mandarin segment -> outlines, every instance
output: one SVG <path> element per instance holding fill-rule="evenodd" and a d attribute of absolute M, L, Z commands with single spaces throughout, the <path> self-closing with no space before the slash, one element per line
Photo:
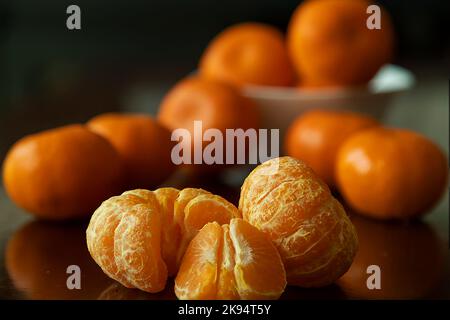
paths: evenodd
<path fill-rule="evenodd" d="M 357 249 L 357 235 L 342 206 L 331 194 L 328 188 L 304 162 L 290 157 L 283 157 L 267 161 L 256 168 L 247 178 L 242 186 L 239 207 L 245 219 L 262 231 L 267 234 L 277 247 L 285 265 L 289 284 L 307 287 L 318 287 L 327 285 L 332 283 L 344 273 L 350 266 Z"/>
<path fill-rule="evenodd" d="M 143 190 L 135 190 L 124 193 L 120 196 L 113 197 L 105 201 L 94 213 L 86 232 L 88 249 L 94 259 L 107 275 L 127 287 L 135 287 L 148 292 L 157 292 L 163 289 L 167 276 L 167 271 L 160 255 L 161 217 L 160 207 L 156 198 L 151 191 Z"/>
<path fill-rule="evenodd" d="M 176 255 L 176 265 L 179 266 L 183 257 L 185 251 L 189 243 L 192 239 L 205 224 L 209 222 L 216 221 L 220 224 L 224 224 L 229 223 L 230 219 L 240 217 L 240 212 L 235 206 L 220 196 L 214 195 L 209 192 L 202 189 L 190 188 L 186 188 L 181 190 L 175 202 L 174 208 L 174 218 L 180 229 L 182 235 Z"/>
<path fill-rule="evenodd" d="M 167 269 L 165 264 L 162 259 L 160 251 L 161 225 L 160 208 L 154 202 L 151 206 L 150 201 L 146 203 L 136 205 L 123 214 L 120 222 L 115 231 L 114 246 L 114 254 L 117 267 L 129 282 L 135 287 L 148 292 L 158 292 L 164 289 L 167 276 Z"/>
<path fill-rule="evenodd" d="M 209 222 L 216 221 L 220 224 L 228 223 L 231 219 L 240 216 L 238 209 L 223 198 L 201 189 L 188 188 L 180 191 L 174 188 L 162 188 L 155 191 L 139 189 L 125 192 L 120 196 L 113 197 L 107 200 L 94 212 L 86 233 L 88 248 L 93 258 L 106 274 L 127 287 L 136 288 L 149 292 L 159 292 L 164 288 L 167 276 L 172 276 L 176 274 L 188 244 L 203 226 Z"/>
<path fill-rule="evenodd" d="M 177 252 L 181 239 L 181 231 L 179 225 L 174 222 L 174 208 L 175 202 L 179 194 L 179 190 L 172 188 L 158 188 L 154 193 L 159 202 L 162 213 L 162 225 L 163 227 L 161 248 L 163 259 L 167 266 L 169 276 L 176 274 L 177 268 L 177 264 L 175 252 Z"/>
<path fill-rule="evenodd" d="M 220 225 L 216 222 L 206 224 L 190 243 L 184 257 L 178 274 L 175 280 L 175 293 L 179 299 L 277 299 L 282 293 L 286 285 L 286 276 L 280 255 L 270 239 L 263 233 L 239 217 L 231 220 L 229 225 Z"/>
<path fill-rule="evenodd" d="M 219 259 L 222 242 L 222 229 L 218 223 L 213 222 L 206 225 L 190 243 L 181 265 L 175 281 L 175 290 L 176 294 L 179 299 L 214 299 L 216 295 L 216 285 L 218 277 L 219 265 Z"/>
<path fill-rule="evenodd" d="M 234 300 L 239 299 L 239 295 L 237 291 L 235 278 L 234 274 L 235 262 L 235 250 L 233 244 L 231 240 L 230 235 L 229 225 L 223 225 L 223 243 L 222 253 L 219 276 L 218 280 L 217 289 L 217 298 L 227 300 Z"/>
<path fill-rule="evenodd" d="M 230 223 L 230 236 L 235 252 L 235 263 L 234 272 L 237 290 L 241 299 L 277 299 L 284 290 L 286 283 L 286 276 L 281 258 L 276 248 L 269 238 L 255 227 L 241 219 L 233 219 Z"/>

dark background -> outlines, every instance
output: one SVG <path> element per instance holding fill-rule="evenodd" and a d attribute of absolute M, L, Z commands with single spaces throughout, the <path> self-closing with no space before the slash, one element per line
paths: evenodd
<path fill-rule="evenodd" d="M 258 21 L 272 24 L 284 31 L 293 12 L 300 0 L 235 0 L 219 1 L 203 0 L 177 1 L 157 0 L 103 1 L 20 0 L 8 1 L 0 0 L 0 157 L 3 158 L 8 146 L 24 134 L 72 122 L 84 122 L 92 116 L 101 112 L 127 108 L 127 90 L 132 87 L 136 90 L 147 88 L 142 97 L 152 102 L 140 110 L 154 113 L 162 96 L 178 80 L 196 68 L 199 57 L 211 38 L 227 26 L 243 21 Z M 394 62 L 426 74 L 436 70 L 448 77 L 450 51 L 448 25 L 450 14 L 450 2 L 445 0 L 419 1 L 392 0 L 379 2 L 391 13 L 398 36 L 397 56 Z M 79 5 L 82 12 L 82 31 L 69 31 L 66 27 L 66 8 L 71 4 Z"/>

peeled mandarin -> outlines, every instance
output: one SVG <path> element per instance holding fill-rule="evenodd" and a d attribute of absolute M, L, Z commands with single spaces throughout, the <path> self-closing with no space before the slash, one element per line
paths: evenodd
<path fill-rule="evenodd" d="M 201 189 L 188 188 L 180 191 L 173 188 L 161 188 L 155 191 L 151 191 L 140 189 L 128 191 L 119 196 L 113 197 L 107 200 L 94 212 L 86 233 L 88 248 L 93 258 L 106 274 L 127 287 L 137 288 L 149 292 L 160 292 L 164 287 L 168 276 L 175 276 L 189 242 L 206 223 L 213 221 L 221 223 L 228 223 L 232 218 L 241 217 L 238 209 L 224 199 Z"/>
<path fill-rule="evenodd" d="M 237 218 L 230 221 L 229 225 L 220 225 L 216 222 L 206 224 L 190 243 L 184 257 L 179 271 L 175 281 L 175 293 L 179 299 L 277 299 L 285 289 L 286 283 L 286 276 L 282 261 L 276 248 L 270 239 L 265 234 L 242 219 Z"/>
<path fill-rule="evenodd" d="M 269 236 L 278 249 L 283 260 L 289 284 L 305 287 L 319 287 L 331 284 L 347 271 L 351 264 L 356 253 L 358 242 L 355 229 L 342 206 L 332 195 L 328 187 L 303 161 L 288 157 L 282 157 L 267 161 L 254 169 L 246 179 L 241 189 L 239 208 L 242 212 L 243 218 Z"/>

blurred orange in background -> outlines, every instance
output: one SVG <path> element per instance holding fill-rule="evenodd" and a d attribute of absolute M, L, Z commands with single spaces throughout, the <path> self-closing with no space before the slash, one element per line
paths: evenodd
<path fill-rule="evenodd" d="M 357 211 L 368 216 L 381 219 L 394 219 L 413 218 L 425 213 L 434 206 L 443 194 L 446 188 L 448 176 L 448 163 L 445 155 L 438 146 L 424 136 L 406 129 L 399 129 L 376 127 L 359 132 L 350 137 L 341 147 L 338 153 L 336 164 L 336 176 L 339 189 L 347 202 Z"/>
<path fill-rule="evenodd" d="M 118 154 L 112 145 L 105 139 L 81 125 L 70 125 L 26 136 L 14 144 L 8 153 L 3 165 L 3 181 L 6 191 L 12 200 L 20 207 L 40 218 L 58 220 L 88 217 L 101 202 L 122 189 L 122 165 Z"/>
<path fill-rule="evenodd" d="M 170 154 L 173 144 L 171 137 L 170 131 L 162 126 L 149 115 L 139 114 L 108 113 L 97 116 L 90 120 L 87 125 L 90 129 L 109 140 L 118 152 L 124 165 L 125 185 L 125 190 L 140 188 L 155 188 L 167 179 L 176 168 L 171 160 Z"/>
<path fill-rule="evenodd" d="M 287 41 L 289 53 L 302 84 L 308 87 L 323 86 L 357 85 L 366 83 L 374 76 L 381 66 L 389 62 L 393 54 L 394 40 L 393 27 L 387 12 L 381 11 L 381 29 L 367 29 L 366 22 L 369 16 L 366 11 L 371 2 L 364 0 L 308 0 L 301 4 L 294 13 L 289 24 Z"/>
<path fill-rule="evenodd" d="M 160 122 L 171 130 L 182 128 L 186 129 L 190 132 L 191 140 L 191 145 L 185 147 L 193 148 L 196 143 L 202 146 L 206 144 L 203 140 L 203 132 L 209 129 L 216 129 L 225 135 L 225 129 L 232 129 L 241 128 L 245 130 L 249 128 L 258 128 L 259 124 L 259 119 L 258 112 L 252 101 L 240 95 L 239 91 L 232 86 L 217 80 L 206 79 L 198 77 L 190 77 L 181 81 L 170 90 L 164 98 L 160 106 L 159 112 L 157 117 Z M 194 130 L 194 121 L 201 121 L 202 129 L 201 136 L 195 135 Z M 228 152 L 224 147 L 224 155 Z M 191 160 L 193 164 L 193 151 Z"/>
<path fill-rule="evenodd" d="M 288 86 L 294 83 L 295 75 L 285 47 L 284 35 L 274 27 L 259 23 L 242 23 L 227 28 L 214 38 L 205 51 L 200 61 L 199 70 L 202 77 L 212 79 L 221 80 L 240 87 L 247 85 Z"/>
<path fill-rule="evenodd" d="M 288 155 L 304 161 L 330 186 L 336 186 L 335 179 L 335 163 L 338 150 L 342 143 L 350 136 L 357 131 L 374 126 L 379 124 L 376 120 L 368 116 L 361 114 L 343 111 L 321 110 L 314 110 L 305 113 L 294 120 L 289 128 L 285 138 L 284 145 L 285 151 Z"/>

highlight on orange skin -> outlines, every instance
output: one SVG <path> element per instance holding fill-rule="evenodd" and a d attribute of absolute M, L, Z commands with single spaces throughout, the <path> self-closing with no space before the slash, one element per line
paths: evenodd
<path fill-rule="evenodd" d="M 223 31 L 213 39 L 206 49 L 201 58 L 199 66 L 200 75 L 204 78 L 223 81 L 238 87 L 249 85 L 284 86 L 292 85 L 295 77 L 294 72 L 285 47 L 284 37 L 280 31 L 271 26 L 259 23 L 243 23 L 229 27 Z"/>
<path fill-rule="evenodd" d="M 171 132 L 156 121 L 151 116 L 143 114 L 121 113 L 107 113 L 96 116 L 86 124 L 90 129 L 107 139 L 116 149 L 120 156 L 124 166 L 126 181 L 126 189 L 145 188 L 153 188 L 158 186 L 168 178 L 173 173 L 176 168 L 171 159 L 171 151 L 174 144 L 171 140 Z"/>
<path fill-rule="evenodd" d="M 191 150 L 190 165 L 184 166 L 197 173 L 203 173 L 209 169 L 214 169 L 217 171 L 228 167 L 222 164 L 212 165 L 202 165 L 194 164 L 194 145 L 201 146 L 202 150 L 211 142 L 203 140 L 203 133 L 209 129 L 219 130 L 225 137 L 226 129 L 241 129 L 246 130 L 250 128 L 259 129 L 259 114 L 256 106 L 250 99 L 243 97 L 237 89 L 221 81 L 206 79 L 194 76 L 182 80 L 178 83 L 166 94 L 161 103 L 157 118 L 159 122 L 171 130 L 184 129 L 189 132 L 191 138 L 189 142 L 183 138 L 179 143 L 185 148 Z M 198 135 L 194 129 L 194 121 L 201 121 L 202 132 Z M 227 151 L 224 146 L 222 153 L 226 155 Z"/>
<path fill-rule="evenodd" d="M 221 226 L 216 222 L 206 224 L 190 243 L 182 262 L 181 266 L 175 281 L 175 293 L 179 299 L 277 299 L 285 289 L 286 283 L 286 277 L 284 269 L 279 253 L 269 238 L 263 233 L 242 219 L 232 219 L 229 223 Z"/>
<path fill-rule="evenodd" d="M 340 190 L 344 198 L 354 210 L 362 214 L 379 219 L 402 219 L 415 218 L 428 212 L 441 198 L 447 186 L 448 174 L 448 161 L 446 155 L 432 141 L 421 135 L 409 130 L 378 127 L 362 131 L 350 137 L 340 148 L 337 159 L 336 175 Z"/>
<path fill-rule="evenodd" d="M 110 143 L 84 126 L 76 124 L 44 131 L 26 136 L 14 144 L 8 152 L 3 164 L 3 184 L 8 195 L 17 205 L 40 219 L 54 220 L 81 219 L 89 216 L 92 211 L 105 199 L 119 192 L 122 187 L 123 170 L 119 155 Z"/>
<path fill-rule="evenodd" d="M 302 83 L 307 86 L 345 86 L 365 84 L 371 79 L 382 66 L 390 61 L 393 55 L 395 38 L 391 20 L 387 12 L 382 9 L 381 14 L 381 29 L 368 29 L 367 24 L 368 15 L 366 10 L 372 3 L 366 0 L 309 0 L 301 3 L 293 13 L 288 27 L 287 42 L 290 57 Z"/>
<path fill-rule="evenodd" d="M 335 174 L 335 164 L 338 150 L 342 143 L 353 134 L 361 130 L 375 126 L 380 124 L 375 119 L 367 115 L 346 111 L 316 109 L 308 112 L 304 113 L 294 120 L 288 129 L 284 143 L 285 150 L 288 155 L 304 161 L 331 187 L 336 187 Z"/>
<path fill-rule="evenodd" d="M 119 196 L 113 197 L 107 200 L 94 212 L 86 233 L 87 245 L 92 257 L 107 275 L 129 288 L 136 288 L 149 292 L 158 292 L 164 289 L 168 277 L 176 274 L 187 246 L 191 240 L 206 223 L 216 220 L 222 223 L 228 223 L 232 218 L 241 217 L 238 209 L 224 199 L 201 189 L 186 188 L 180 191 L 173 188 L 161 188 L 153 192 L 142 189 L 128 191 Z M 209 211 L 209 215 L 203 215 L 202 206 Z"/>
<path fill-rule="evenodd" d="M 342 205 L 332 196 L 328 187 L 304 162 L 290 157 L 282 157 L 269 160 L 255 168 L 246 179 L 241 189 L 239 208 L 243 214 L 243 218 L 268 235 L 277 247 L 284 263 L 289 284 L 304 287 L 321 287 L 331 284 L 347 271 L 351 264 L 356 253 L 358 242 L 355 230 Z"/>

